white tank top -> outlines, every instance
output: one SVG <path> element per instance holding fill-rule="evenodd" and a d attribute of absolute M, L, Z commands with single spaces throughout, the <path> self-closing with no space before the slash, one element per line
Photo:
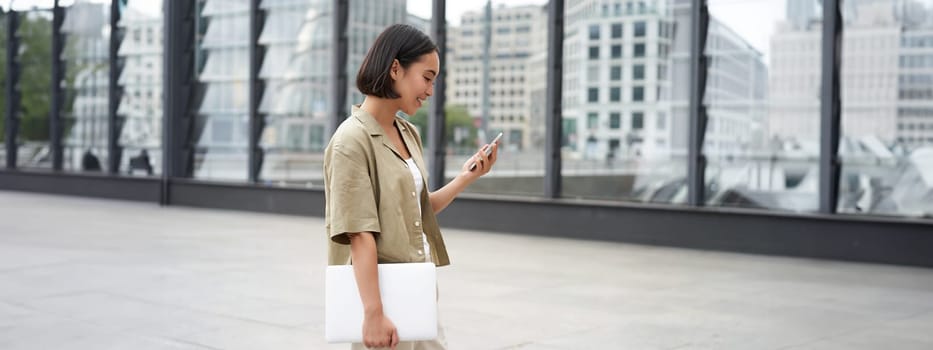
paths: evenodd
<path fill-rule="evenodd" d="M 424 181 L 422 177 L 419 169 L 413 159 L 409 158 L 410 159 L 405 160 L 408 167 L 412 175 L 415 188 L 418 200 L 419 210 L 420 215 L 421 207 L 420 200 L 422 192 L 424 188 Z M 422 236 L 424 244 L 424 253 L 426 262 L 432 262 L 432 258 L 429 244 L 426 236 L 424 232 L 422 232 Z"/>

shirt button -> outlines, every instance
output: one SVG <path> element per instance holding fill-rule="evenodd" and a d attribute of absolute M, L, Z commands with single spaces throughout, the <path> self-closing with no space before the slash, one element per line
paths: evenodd
<path fill-rule="evenodd" d="M 414 192 L 411 192 L 411 196 L 414 197 L 416 197 L 416 192 L 412 191 Z"/>
<path fill-rule="evenodd" d="M 418 250 L 418 255 L 423 255 L 423 251 L 422 250 Z"/>
<path fill-rule="evenodd" d="M 417 227 L 421 226 L 420 225 L 420 222 L 418 221 L 417 221 L 413 224 Z"/>

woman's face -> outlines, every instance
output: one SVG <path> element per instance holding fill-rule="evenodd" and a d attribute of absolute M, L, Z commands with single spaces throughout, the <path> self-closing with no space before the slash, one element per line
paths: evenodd
<path fill-rule="evenodd" d="M 413 63 L 407 68 L 401 67 L 397 62 L 393 68 L 392 75 L 394 82 L 394 89 L 401 96 L 398 100 L 399 105 L 399 109 L 408 115 L 414 115 L 427 99 L 429 96 L 433 95 L 433 88 L 435 80 L 439 71 L 439 57 L 436 51 L 421 56 L 419 60 Z"/>

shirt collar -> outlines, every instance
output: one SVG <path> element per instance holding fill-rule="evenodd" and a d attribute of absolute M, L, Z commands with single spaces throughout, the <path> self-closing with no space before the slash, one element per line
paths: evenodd
<path fill-rule="evenodd" d="M 384 132 L 381 126 L 374 116 L 359 107 L 362 105 L 352 105 L 351 115 L 360 121 L 371 135 L 383 135 Z M 405 124 L 399 121 L 400 117 L 395 116 L 395 123 L 401 132 L 406 130 Z"/>

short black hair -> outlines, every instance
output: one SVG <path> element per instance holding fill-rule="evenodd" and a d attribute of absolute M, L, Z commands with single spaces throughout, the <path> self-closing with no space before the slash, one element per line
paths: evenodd
<path fill-rule="evenodd" d="M 393 89 L 390 73 L 393 62 L 397 59 L 403 68 L 407 68 L 413 63 L 418 61 L 423 55 L 433 52 L 437 52 L 438 48 L 430 38 L 420 30 L 412 26 L 404 24 L 395 24 L 385 29 L 377 38 L 370 48 L 359 69 L 356 82 L 358 90 L 363 94 L 377 97 L 394 99 L 401 96 Z"/>

